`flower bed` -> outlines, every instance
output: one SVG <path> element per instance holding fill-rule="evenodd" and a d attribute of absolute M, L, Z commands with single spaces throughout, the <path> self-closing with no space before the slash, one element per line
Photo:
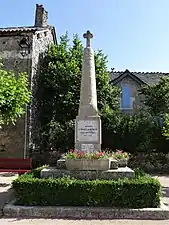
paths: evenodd
<path fill-rule="evenodd" d="M 133 208 L 155 208 L 159 207 L 160 203 L 160 185 L 159 181 L 148 176 L 138 176 L 137 178 L 129 180 L 130 179 L 112 180 L 97 180 L 89 181 L 72 179 L 68 178 L 52 179 L 40 179 L 33 176 L 33 174 L 26 174 L 21 176 L 17 179 L 13 181 L 13 187 L 15 194 L 16 199 L 16 203 L 20 205 L 35 205 L 46 206 L 44 205 L 54 206 L 58 205 L 63 206 L 101 206 L 110 207 Z"/>
<path fill-rule="evenodd" d="M 125 160 L 123 159 L 127 160 L 129 159 L 129 155 L 128 153 L 121 150 L 117 150 L 117 149 L 114 151 L 108 149 L 104 151 L 93 152 L 89 153 L 82 151 L 70 149 L 66 154 L 64 158 L 67 159 L 106 159 L 110 158 L 118 160 Z"/>
<path fill-rule="evenodd" d="M 112 153 L 113 158 L 117 160 L 118 162 L 118 167 L 126 167 L 128 163 L 129 155 L 127 152 L 123 152 L 122 150 L 116 150 L 116 151 Z"/>
<path fill-rule="evenodd" d="M 89 153 L 81 151 L 75 150 L 69 150 L 67 154 L 65 156 L 65 164 L 67 169 L 70 170 L 88 170 L 86 171 L 95 170 L 102 171 L 109 170 L 110 165 L 108 153 L 99 151 L 100 152 L 93 152 Z"/>
<path fill-rule="evenodd" d="M 88 153 L 83 151 L 74 150 L 70 149 L 66 154 L 64 158 L 67 159 L 98 159 L 96 160 L 103 159 L 108 159 L 109 157 L 109 156 L 108 152 L 103 151 L 95 152 Z"/>
<path fill-rule="evenodd" d="M 121 150 L 117 150 L 112 153 L 112 157 L 117 160 L 128 160 L 129 158 L 129 154 L 128 153 Z"/>

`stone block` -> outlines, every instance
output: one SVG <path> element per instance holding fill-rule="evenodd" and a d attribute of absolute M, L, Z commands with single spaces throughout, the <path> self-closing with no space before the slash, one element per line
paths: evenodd
<path fill-rule="evenodd" d="M 128 163 L 128 160 L 126 159 L 120 159 L 122 160 L 118 160 L 118 167 L 126 167 Z"/>
<path fill-rule="evenodd" d="M 110 164 L 110 163 L 109 159 L 98 159 L 100 160 L 96 159 L 66 159 L 65 162 L 67 171 L 68 170 L 74 170 L 91 171 L 95 170 L 98 171 L 104 171 L 109 170 Z"/>
<path fill-rule="evenodd" d="M 65 159 L 61 159 L 57 160 L 57 168 L 60 169 L 66 169 Z"/>
<path fill-rule="evenodd" d="M 110 159 L 110 169 L 118 169 L 118 161 L 114 159 Z"/>
<path fill-rule="evenodd" d="M 41 177 L 44 178 L 58 178 L 66 176 L 69 176 L 77 179 L 86 180 L 94 180 L 96 179 L 109 180 L 123 178 L 134 178 L 135 176 L 135 174 L 133 170 L 127 167 L 120 168 L 116 169 L 113 169 L 105 171 L 81 171 L 79 170 L 71 171 L 64 169 L 59 169 L 52 167 L 47 167 L 49 168 L 44 168 L 41 172 Z"/>
<path fill-rule="evenodd" d="M 82 207 L 60 206 L 25 206 L 15 205 L 13 200 L 3 208 L 3 213 L 5 217 L 15 218 L 19 218 L 23 217 L 28 218 L 46 218 L 46 219 L 50 218 L 65 219 L 65 218 L 70 219 L 79 219 L 77 220 L 83 219 L 87 219 L 92 220 L 90 219 L 104 220 L 123 219 L 143 220 L 147 219 L 148 220 L 165 220 L 169 219 L 169 208 L 163 204 L 161 204 L 160 208 L 155 208 L 133 209 L 129 209 L 106 207 Z M 146 222 L 143 223 L 146 224 Z"/>
<path fill-rule="evenodd" d="M 62 159 L 57 160 L 57 169 L 66 169 L 65 159 L 64 158 L 60 158 Z M 118 161 L 113 159 L 110 159 L 110 169 L 117 169 L 118 167 Z"/>

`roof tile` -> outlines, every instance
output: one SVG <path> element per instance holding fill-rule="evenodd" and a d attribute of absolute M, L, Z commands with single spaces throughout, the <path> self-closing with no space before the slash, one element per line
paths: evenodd
<path fill-rule="evenodd" d="M 48 28 L 53 28 L 52 26 L 44 27 L 27 26 L 22 26 L 24 27 L 14 27 L 0 28 L 0 35 L 1 33 L 5 33 L 12 32 L 10 33 L 15 32 L 31 32 L 45 30 Z"/>
<path fill-rule="evenodd" d="M 140 79 L 145 83 L 149 84 L 150 85 L 156 84 L 160 79 L 160 78 L 165 76 L 169 76 L 169 73 L 155 72 L 129 72 L 131 73 Z M 114 72 L 110 72 L 110 81 L 112 81 L 118 77 L 123 73 L 125 72 L 123 71 L 112 71 Z"/>

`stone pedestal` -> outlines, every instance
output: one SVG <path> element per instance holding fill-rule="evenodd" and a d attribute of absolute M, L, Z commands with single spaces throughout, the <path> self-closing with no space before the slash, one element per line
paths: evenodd
<path fill-rule="evenodd" d="M 70 176 L 70 177 L 83 180 L 93 180 L 97 179 L 104 180 L 109 180 L 123 178 L 134 178 L 135 176 L 135 174 L 133 170 L 127 167 L 126 167 L 115 169 L 104 171 L 83 171 L 81 170 L 71 171 L 64 169 L 59 169 L 50 167 L 48 168 L 44 168 L 41 172 L 41 177 L 44 178 L 58 178 L 66 176 Z"/>
<path fill-rule="evenodd" d="M 94 52 L 92 48 L 90 46 L 90 40 L 93 36 L 88 30 L 87 33 L 82 36 L 87 39 L 86 47 L 84 50 L 82 69 L 81 85 L 80 96 L 80 101 L 78 115 L 76 118 L 75 127 L 75 149 L 86 152 L 99 151 L 101 150 L 101 122 L 100 118 L 98 114 L 97 101 L 96 80 L 95 71 Z"/>
<path fill-rule="evenodd" d="M 108 159 L 99 159 L 101 160 L 93 159 L 66 159 L 65 162 L 67 171 L 68 170 L 72 170 L 93 171 L 93 170 L 100 171 L 104 171 L 109 170 L 110 166 L 110 160 Z"/>
<path fill-rule="evenodd" d="M 66 166 L 65 159 L 61 158 L 63 159 L 59 159 L 57 162 L 57 169 L 66 169 Z M 113 159 L 110 159 L 110 164 L 109 165 L 110 167 L 109 168 L 110 170 L 114 169 L 118 169 L 118 161 Z"/>

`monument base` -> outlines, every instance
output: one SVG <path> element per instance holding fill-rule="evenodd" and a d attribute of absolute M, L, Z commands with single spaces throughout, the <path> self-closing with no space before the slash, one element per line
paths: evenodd
<path fill-rule="evenodd" d="M 105 171 L 71 171 L 64 169 L 59 169 L 52 167 L 47 167 L 49 168 L 44 168 L 41 172 L 41 177 L 44 178 L 58 178 L 66 176 L 69 176 L 77 179 L 90 180 L 100 179 L 103 180 L 109 180 L 123 178 L 134 178 L 135 176 L 135 174 L 133 170 L 127 167 L 122 167 L 117 169 L 113 169 Z"/>
<path fill-rule="evenodd" d="M 81 151 L 88 152 L 92 152 L 101 151 L 101 123 L 100 116 L 86 116 L 82 115 L 84 116 L 78 116 L 76 117 L 75 128 L 75 149 Z"/>
<path fill-rule="evenodd" d="M 57 167 L 56 165 L 57 169 L 67 169 L 66 166 L 65 160 L 66 159 L 62 158 L 58 160 L 57 161 Z M 110 165 L 109 169 L 118 169 L 118 161 L 113 159 L 110 159 L 110 163 L 109 167 Z M 122 165 L 121 167 L 123 167 Z"/>

